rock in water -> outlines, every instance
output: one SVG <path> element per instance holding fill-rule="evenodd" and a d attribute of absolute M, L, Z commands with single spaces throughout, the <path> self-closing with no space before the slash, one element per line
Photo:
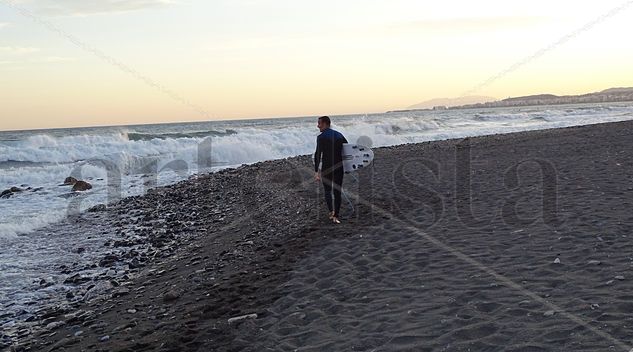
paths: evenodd
<path fill-rule="evenodd" d="M 67 177 L 64 182 L 63 184 L 66 185 L 73 185 L 77 183 L 79 181 L 73 177 Z"/>
<path fill-rule="evenodd" d="M 99 204 L 95 206 L 89 209 L 88 208 L 88 212 L 99 212 L 107 210 L 107 206 L 104 204 Z"/>
<path fill-rule="evenodd" d="M 74 185 L 72 189 L 72 191 L 76 192 L 77 191 L 86 191 L 92 189 L 92 185 L 90 183 L 83 181 L 77 181 Z"/>
<path fill-rule="evenodd" d="M 8 189 L 7 189 L 3 191 L 0 194 L 0 198 L 4 198 L 7 199 L 9 198 L 15 193 L 23 192 L 24 190 L 18 187 L 15 187 L 15 186 Z"/>

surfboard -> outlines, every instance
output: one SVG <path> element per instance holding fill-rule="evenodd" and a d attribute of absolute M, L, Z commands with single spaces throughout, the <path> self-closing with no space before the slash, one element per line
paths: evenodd
<path fill-rule="evenodd" d="M 353 144 L 343 144 L 343 152 L 342 150 L 343 158 L 343 167 L 345 173 L 349 173 L 366 167 L 373 161 L 374 155 L 373 151 L 369 148 L 364 146 Z"/>

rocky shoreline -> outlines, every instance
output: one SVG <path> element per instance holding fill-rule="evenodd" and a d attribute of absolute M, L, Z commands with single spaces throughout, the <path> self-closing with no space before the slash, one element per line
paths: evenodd
<path fill-rule="evenodd" d="M 199 175 L 173 185 L 151 189 L 146 195 L 126 198 L 107 207 L 101 205 L 40 231 L 47 234 L 72 232 L 76 236 L 88 236 L 96 238 L 91 248 L 77 247 L 68 249 L 68 253 L 85 259 L 57 267 L 59 274 L 53 281 L 41 280 L 38 285 L 42 290 L 58 287 L 58 300 L 31 303 L 45 307 L 34 311 L 3 312 L 0 318 L 3 328 L 0 347 L 21 351 L 55 347 L 49 342 L 67 328 L 74 342 L 88 330 L 103 331 L 100 341 L 109 340 L 107 328 L 96 318 L 125 301 L 143 296 L 148 290 L 144 288 L 184 270 L 193 284 L 210 290 L 215 278 L 205 278 L 210 272 L 222 282 L 222 273 L 230 269 L 233 262 L 242 261 L 291 233 L 297 233 L 300 223 L 291 223 L 292 216 L 313 211 L 312 200 L 292 194 L 292 185 L 298 182 L 299 174 L 293 175 L 291 164 L 310 164 L 310 158 L 305 156 L 248 165 L 205 175 Z M 183 290 L 166 287 L 159 292 L 151 292 L 151 299 L 166 303 L 178 300 Z M 169 309 L 143 307 L 125 309 L 133 321 L 135 313 L 153 314 L 155 319 L 168 315 Z M 202 253 L 205 244 L 214 248 L 212 253 Z M 274 170 L 287 170 L 285 174 L 275 174 Z M 276 256 L 273 250 L 267 250 L 266 255 Z M 113 329 L 109 334 L 115 334 L 117 326 L 107 326 Z M 187 259 L 184 269 L 179 263 Z M 71 343 L 66 339 L 59 346 Z M 92 252 L 99 253 L 98 257 L 93 256 Z M 244 227 L 248 222 L 253 226 Z"/>

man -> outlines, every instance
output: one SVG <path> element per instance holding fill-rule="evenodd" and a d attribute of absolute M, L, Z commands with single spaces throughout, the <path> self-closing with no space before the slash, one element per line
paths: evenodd
<path fill-rule="evenodd" d="M 330 213 L 329 218 L 335 223 L 340 223 L 339 216 L 339 212 L 341 204 L 341 190 L 344 173 L 342 159 L 342 154 L 343 144 L 348 142 L 341 133 L 330 128 L 331 124 L 331 119 L 327 116 L 323 116 L 318 119 L 317 126 L 321 132 L 317 139 L 317 145 L 314 157 L 315 167 L 315 181 L 322 181 L 324 188 L 326 202 Z M 319 163 L 322 162 L 321 172 L 319 172 Z M 334 194 L 334 204 L 332 204 L 332 191 Z"/>

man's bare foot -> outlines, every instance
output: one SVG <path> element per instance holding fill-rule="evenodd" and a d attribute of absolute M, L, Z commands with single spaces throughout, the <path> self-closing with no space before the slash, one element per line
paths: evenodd
<path fill-rule="evenodd" d="M 333 223 L 338 224 L 340 224 L 341 223 L 339 219 L 338 218 L 338 217 L 333 216 L 332 219 Z"/>
<path fill-rule="evenodd" d="M 331 211 L 329 214 L 329 219 L 332 220 L 334 216 L 334 211 Z"/>

